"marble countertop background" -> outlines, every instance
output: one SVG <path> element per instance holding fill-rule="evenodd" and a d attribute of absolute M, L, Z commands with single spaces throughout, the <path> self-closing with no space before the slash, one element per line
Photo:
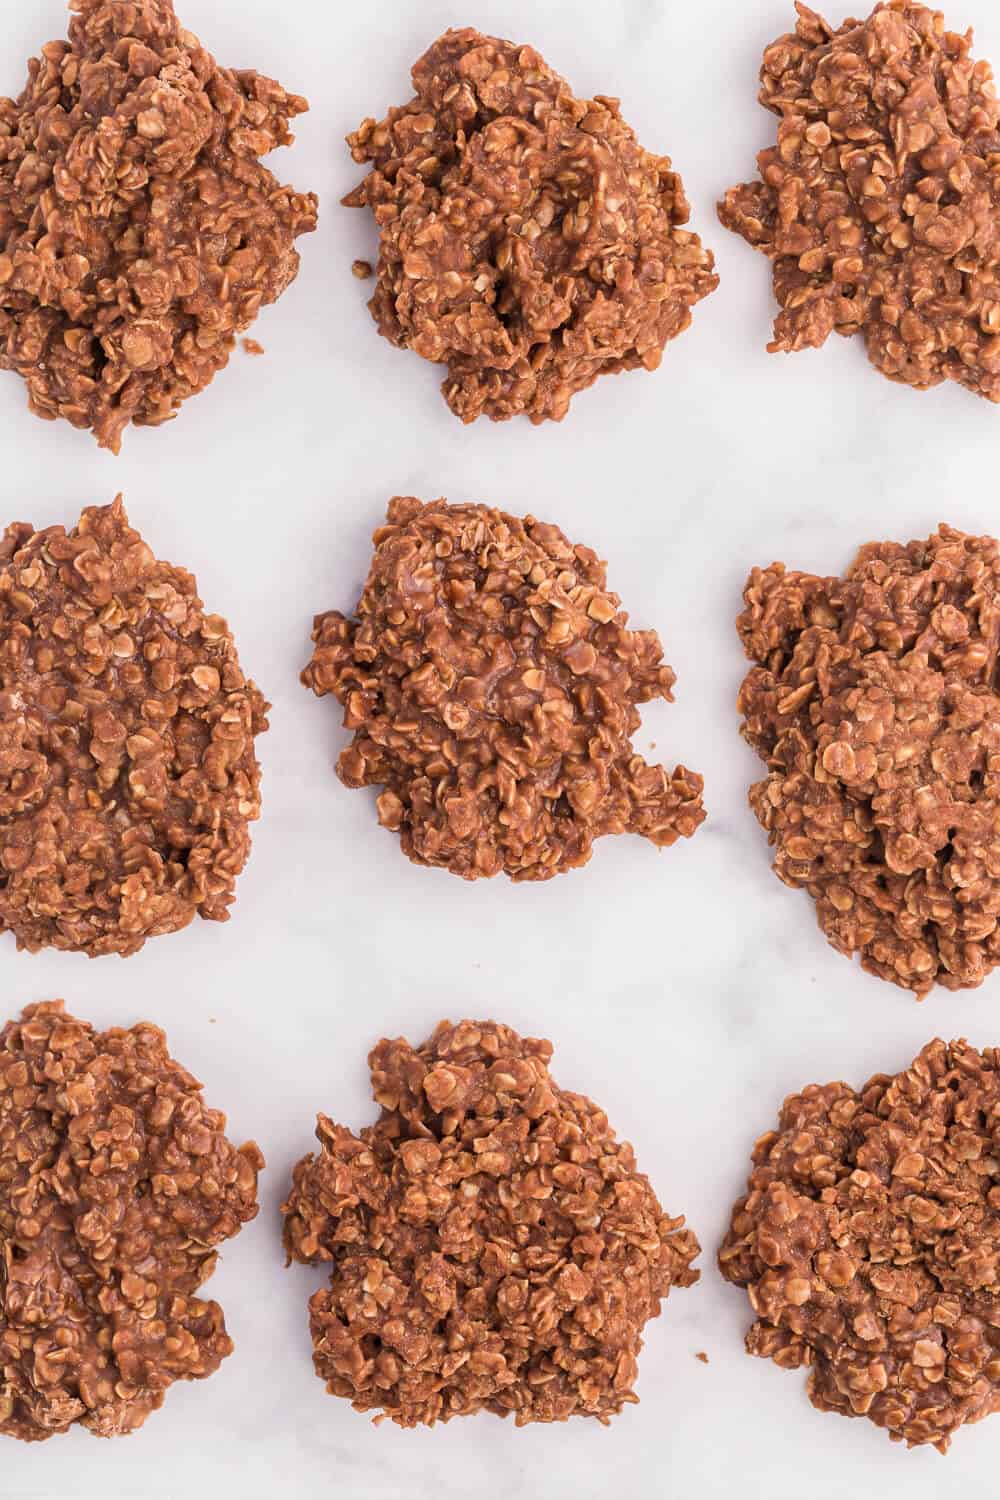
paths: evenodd
<path fill-rule="evenodd" d="M 129 962 L 15 953 L 12 938 L 0 940 L 4 1013 L 55 995 L 101 1026 L 154 1018 L 241 1139 L 256 1137 L 267 1157 L 260 1218 L 228 1247 L 210 1290 L 223 1303 L 238 1352 L 211 1381 L 172 1389 L 163 1412 L 127 1442 L 99 1443 L 80 1431 L 37 1448 L 3 1443 L 0 1490 L 3 1500 L 342 1494 L 353 1500 L 455 1500 L 520 1492 L 557 1500 L 604 1495 L 922 1500 L 992 1489 L 1000 1455 L 1000 1418 L 960 1433 L 950 1456 L 899 1450 L 870 1425 L 817 1414 L 806 1400 L 803 1377 L 745 1357 L 746 1296 L 720 1282 L 713 1259 L 757 1135 L 771 1125 L 783 1095 L 806 1083 L 899 1069 L 934 1035 L 1000 1042 L 1000 975 L 972 994 L 913 999 L 865 975 L 824 944 L 808 900 L 779 885 L 745 795 L 759 763 L 739 739 L 734 697 L 745 666 L 733 626 L 748 568 L 780 558 L 798 568 L 839 571 L 865 539 L 924 537 L 941 519 L 966 530 L 996 530 L 1000 413 L 956 388 L 921 396 L 878 378 L 856 342 L 786 359 L 765 355 L 773 312 L 767 264 L 717 224 L 713 204 L 774 134 L 754 95 L 761 48 L 791 24 L 791 0 L 474 0 L 332 4 L 325 0 L 181 0 L 182 18 L 227 65 L 259 67 L 312 100 L 294 151 L 275 158 L 280 175 L 323 196 L 321 231 L 303 244 L 302 277 L 255 329 L 267 358 L 240 356 L 171 429 L 130 434 L 117 462 L 73 430 L 33 420 L 16 379 L 0 377 L 0 519 L 72 523 L 82 506 L 124 492 L 131 517 L 157 552 L 195 570 L 205 600 L 232 621 L 244 665 L 274 702 L 271 733 L 262 740 L 265 810 L 231 922 L 154 941 Z M 382 1033 L 421 1040 L 442 1017 L 491 1016 L 556 1042 L 555 1078 L 602 1103 L 672 1213 L 686 1213 L 704 1245 L 702 1283 L 674 1296 L 649 1330 L 635 1406 L 606 1431 L 590 1423 L 519 1431 L 488 1416 L 414 1434 L 380 1428 L 325 1395 L 310 1366 L 305 1303 L 320 1274 L 282 1268 L 277 1208 L 320 1108 L 355 1128 L 372 1118 L 364 1056 Z M 710 819 L 692 841 L 662 854 L 638 839 L 605 840 L 588 869 L 540 887 L 465 883 L 409 865 L 375 821 L 372 797 L 343 790 L 331 769 L 343 741 L 336 709 L 298 686 L 314 611 L 353 605 L 367 566 L 370 535 L 394 492 L 487 501 L 551 520 L 610 560 L 610 580 L 639 626 L 656 626 L 678 675 L 677 705 L 647 711 L 637 747 L 704 772 Z M 438 396 L 438 372 L 377 338 L 350 261 L 375 249 L 369 222 L 336 206 L 357 175 L 340 140 L 363 116 L 408 98 L 408 66 L 447 24 L 472 24 L 532 43 L 583 93 L 617 93 L 645 145 L 671 153 L 693 199 L 693 225 L 716 251 L 723 284 L 655 374 L 608 379 L 578 399 L 564 425 L 460 426 Z M 21 88 L 24 58 L 65 29 L 61 0 L 6 0 L 0 90 Z M 980 54 L 1000 58 L 1000 13 L 986 0 L 952 0 L 951 25 L 977 24 Z"/>

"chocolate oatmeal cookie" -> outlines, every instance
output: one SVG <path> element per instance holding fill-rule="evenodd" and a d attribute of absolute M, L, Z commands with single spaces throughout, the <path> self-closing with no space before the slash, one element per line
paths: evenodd
<path fill-rule="evenodd" d="M 806 889 L 815 901 L 820 925 L 832 945 L 846 955 L 860 954 L 864 969 L 924 996 L 935 983 L 953 990 L 978 986 L 1000 960 L 1000 547 L 994 538 L 969 536 L 945 526 L 925 542 L 867 544 L 843 578 L 788 572 L 781 563 L 751 572 L 738 627 L 747 655 L 755 662 L 738 695 L 744 736 L 768 767 L 767 778 L 751 788 L 750 803 L 775 848 L 774 871 L 789 885 Z"/>
<path fill-rule="evenodd" d="M 226 1116 L 205 1106 L 200 1084 L 169 1056 L 163 1033 L 148 1023 L 101 1033 L 66 1014 L 61 1001 L 31 1006 L 0 1031 L 0 1434 L 40 1442 L 79 1424 L 99 1438 L 134 1432 L 161 1404 L 174 1381 L 206 1378 L 233 1351 L 220 1306 L 196 1295 L 215 1269 L 218 1247 L 257 1215 L 257 1174 L 265 1162 L 254 1143 L 236 1149 L 225 1136 Z"/>
<path fill-rule="evenodd" d="M 1000 152 L 1000 112 L 989 65 L 971 57 L 972 35 L 947 32 L 942 14 L 906 0 L 886 0 L 863 23 L 850 18 L 837 30 L 804 4 L 797 4 L 798 26 L 764 51 L 760 102 L 780 117 L 777 144 L 758 156 L 760 180 L 731 189 L 720 206 L 720 219 L 772 260 L 775 295 L 780 305 L 771 352 L 820 347 L 832 332 L 863 335 L 871 362 L 887 377 L 923 390 L 950 379 L 993 401 L 1000 401 Z"/>
<path fill-rule="evenodd" d="M 370 1055 L 373 1095 L 383 1110 L 377 1123 L 355 1135 L 321 1115 L 316 1129 L 321 1151 L 300 1161 L 284 1214 L 288 1258 L 330 1267 L 330 1282 L 310 1303 L 315 1368 L 331 1393 L 408 1428 L 487 1410 L 523 1425 L 589 1415 L 604 1423 L 636 1399 L 633 1389 L 644 1327 L 674 1286 L 689 1287 L 701 1274 L 691 1268 L 700 1246 L 682 1220 L 666 1217 L 630 1146 L 618 1142 L 603 1112 L 585 1097 L 558 1089 L 548 1072 L 552 1044 L 520 1037 L 502 1024 L 442 1023 L 423 1047 L 383 1039 Z"/>
<path fill-rule="evenodd" d="M 641 726 L 637 705 L 670 695 L 675 679 L 655 633 L 630 631 L 618 597 L 607 591 L 605 566 L 589 548 L 571 545 L 558 529 L 529 517 L 523 521 L 484 506 L 395 498 L 389 506 L 388 523 L 374 534 L 375 557 L 354 619 L 335 611 L 316 617 L 315 650 L 302 681 L 318 695 L 335 694 L 355 740 L 340 756 L 337 773 L 348 787 L 382 786 L 376 807 L 383 826 L 399 834 L 403 850 L 415 863 L 444 867 L 469 880 L 504 873 L 516 880 L 543 880 L 587 863 L 596 837 L 636 832 L 662 848 L 693 834 L 704 818 L 700 775 L 648 765 L 634 750 L 630 738 Z"/>
<path fill-rule="evenodd" d="M 611 97 L 579 100 L 534 50 L 464 29 L 445 33 L 412 68 L 415 98 L 379 123 L 369 117 L 348 140 L 355 161 L 372 169 L 345 203 L 372 209 L 381 237 L 376 286 L 370 307 L 379 331 L 391 341 L 449 369 L 442 391 L 453 412 L 467 423 L 485 413 L 495 421 L 526 413 L 534 423 L 565 417 L 572 397 L 604 374 L 659 366 L 666 343 L 688 328 L 693 306 L 717 288 L 713 256 L 685 226 L 691 214 L 683 186 L 669 159 L 644 151 Z"/>
<path fill-rule="evenodd" d="M 179 21 L 169 0 L 72 0 L 69 41 L 49 43 L 29 65 L 27 86 L 16 100 L 0 98 L 0 366 L 23 376 L 33 412 L 91 430 L 101 446 L 117 452 L 127 425 L 158 425 L 174 417 L 184 400 L 201 391 L 228 362 L 238 334 L 250 326 L 263 305 L 276 301 L 298 273 L 296 237 L 316 227 L 317 199 L 281 186 L 259 158 L 292 140 L 288 124 L 308 104 L 256 72 L 223 69 Z"/>
<path fill-rule="evenodd" d="M 232 636 L 223 618 L 205 612 L 191 574 L 157 559 L 129 523 L 120 499 L 109 507 L 86 509 L 74 530 L 10 525 L 0 542 L 0 930 L 13 931 L 19 947 L 35 951 L 47 945 L 97 955 L 135 953 L 150 936 L 183 929 L 195 916 L 223 921 L 250 848 L 248 824 L 260 815 L 259 772 L 253 738 L 267 727 L 265 701 L 241 670 Z"/>
<path fill-rule="evenodd" d="M 1000 1051 L 933 1041 L 903 1073 L 875 1076 L 859 1092 L 844 1083 L 813 1085 L 784 1101 L 777 1128 L 756 1142 L 747 1195 L 738 1201 L 718 1262 L 726 1279 L 747 1289 L 756 1320 L 747 1337 L 747 1351 L 789 1369 L 809 1366 L 808 1395 L 819 1410 L 868 1419 L 911 1447 L 931 1443 L 945 1453 L 957 1428 L 1000 1410 L 1000 1325 L 998 1321 L 1000 1226 Z"/>

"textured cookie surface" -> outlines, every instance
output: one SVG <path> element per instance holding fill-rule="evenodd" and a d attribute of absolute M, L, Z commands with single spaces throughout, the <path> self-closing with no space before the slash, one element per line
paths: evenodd
<path fill-rule="evenodd" d="M 408 1428 L 487 1410 L 523 1425 L 589 1415 L 605 1422 L 636 1398 L 633 1389 L 644 1327 L 673 1287 L 693 1285 L 698 1242 L 681 1219 L 667 1218 L 627 1144 L 618 1142 L 603 1112 L 586 1098 L 557 1088 L 548 1069 L 552 1046 L 491 1022 L 442 1024 L 422 1048 L 384 1039 L 370 1054 L 373 1095 L 383 1110 L 379 1121 L 356 1136 L 321 1114 L 317 1129 L 320 1151 L 299 1163 L 285 1214 L 285 1242 L 291 1259 L 330 1266 L 330 1284 L 310 1301 L 315 1368 L 331 1393 Z"/>
<path fill-rule="evenodd" d="M 217 1248 L 257 1214 L 257 1173 L 265 1163 L 254 1144 L 236 1149 L 225 1136 L 225 1116 L 206 1107 L 198 1082 L 168 1055 L 164 1034 L 148 1023 L 101 1033 L 66 1014 L 61 1002 L 32 1005 L 0 1032 L 0 1434 L 40 1442 L 79 1424 L 98 1437 L 124 1436 L 142 1425 L 176 1380 L 209 1377 L 232 1351 L 221 1307 L 196 1295 L 215 1268 Z"/>

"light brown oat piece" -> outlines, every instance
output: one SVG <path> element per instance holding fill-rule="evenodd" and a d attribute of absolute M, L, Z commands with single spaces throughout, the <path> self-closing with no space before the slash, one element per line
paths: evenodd
<path fill-rule="evenodd" d="M 523 521 L 481 505 L 453 505 L 398 497 L 389 504 L 388 523 L 374 534 L 375 557 L 354 619 L 335 611 L 316 617 L 313 656 L 301 680 L 319 696 L 334 693 L 355 740 L 339 757 L 338 774 L 347 787 L 381 786 L 377 812 L 384 827 L 399 833 L 403 850 L 415 863 L 444 867 L 469 880 L 504 873 L 516 880 L 543 880 L 588 862 L 596 837 L 636 832 L 662 848 L 693 834 L 704 819 L 702 778 L 681 766 L 672 772 L 647 764 L 631 745 L 640 722 L 637 705 L 670 695 L 675 680 L 655 631 L 631 631 L 617 595 L 607 592 L 605 566 L 589 548 L 571 545 L 558 529 L 529 517 Z"/>
<path fill-rule="evenodd" d="M 971 57 L 972 35 L 946 31 L 942 14 L 906 0 L 887 0 L 864 23 L 850 18 L 837 30 L 808 7 L 797 3 L 798 27 L 765 50 L 759 101 L 781 118 L 776 145 L 758 156 L 760 180 L 731 189 L 719 207 L 720 221 L 772 259 L 775 296 L 782 307 L 770 352 L 820 347 L 833 331 L 845 336 L 863 333 L 871 364 L 893 380 L 924 390 L 950 379 L 993 401 L 1000 401 L 1000 113 L 989 65 Z"/>
<path fill-rule="evenodd" d="M 718 1261 L 724 1278 L 747 1289 L 756 1320 L 747 1336 L 747 1351 L 789 1369 L 809 1366 L 808 1395 L 819 1410 L 866 1418 L 911 1447 L 931 1443 L 944 1453 L 958 1427 L 1000 1410 L 1000 1282 L 1000 1169 L 996 1160 L 1000 1117 L 1000 1051 L 937 1040 L 925 1047 L 910 1068 L 894 1076 L 876 1075 L 859 1092 L 844 1083 L 810 1086 L 784 1102 L 777 1127 L 756 1143 L 747 1194 L 737 1202 Z"/>
<path fill-rule="evenodd" d="M 246 354 L 256 357 L 263 356 L 266 352 L 264 347 L 260 342 L 255 339 L 245 337 L 242 341 L 242 346 Z"/>
<path fill-rule="evenodd" d="M 315 1367 L 330 1393 L 408 1428 L 487 1410 L 523 1425 L 590 1415 L 605 1424 L 632 1401 L 643 1330 L 673 1287 L 690 1287 L 700 1276 L 692 1267 L 700 1246 L 682 1219 L 666 1216 L 627 1144 L 618 1142 L 603 1112 L 586 1098 L 557 1088 L 550 1075 L 551 1043 L 523 1038 L 495 1022 L 441 1024 L 423 1047 L 383 1039 L 370 1054 L 372 1089 L 382 1117 L 358 1137 L 321 1114 L 316 1128 L 321 1150 L 298 1163 L 285 1213 L 284 1239 L 290 1260 L 330 1266 L 330 1284 L 309 1303 Z"/>
<path fill-rule="evenodd" d="M 128 521 L 120 499 L 108 507 L 87 509 L 71 532 L 58 525 L 36 533 L 28 523 L 8 526 L 0 544 L 0 929 L 14 932 L 19 948 L 57 947 L 94 955 L 135 953 L 149 937 L 183 928 L 196 916 L 224 921 L 250 847 L 248 824 L 260 815 L 260 776 L 253 738 L 267 727 L 267 705 L 255 685 L 244 678 L 226 621 L 205 612 L 192 575 L 156 558 Z"/>
<path fill-rule="evenodd" d="M 27 85 L 17 100 L 0 98 L 0 366 L 23 376 L 34 413 L 91 430 L 101 446 L 118 452 L 127 426 L 164 424 L 227 364 L 238 335 L 252 324 L 262 306 L 276 301 L 298 274 L 297 236 L 316 228 L 317 199 L 280 185 L 259 159 L 277 146 L 292 144 L 289 124 L 308 104 L 256 72 L 223 69 L 179 23 L 170 0 L 74 0 L 68 41 L 49 43 L 30 64 Z"/>
<path fill-rule="evenodd" d="M 978 986 L 1000 961 L 1000 544 L 943 527 L 925 542 L 867 544 L 842 579 L 788 572 L 780 562 L 750 575 L 738 629 L 753 666 L 742 686 L 738 702 L 744 736 L 768 766 L 768 777 L 750 790 L 751 806 L 775 849 L 774 870 L 787 885 L 806 889 L 816 902 L 818 921 L 831 944 L 846 955 L 860 954 L 864 969 L 924 996 L 936 983 L 953 990 Z"/>
<path fill-rule="evenodd" d="M 467 423 L 485 413 L 495 421 L 526 413 L 534 423 L 564 418 L 573 395 L 604 374 L 659 366 L 666 343 L 688 328 L 693 306 L 717 288 L 713 256 L 685 226 L 691 214 L 682 184 L 669 159 L 644 151 L 611 97 L 579 100 L 534 50 L 464 29 L 445 32 L 412 69 L 416 98 L 378 123 L 369 117 L 348 140 L 355 161 L 372 169 L 345 203 L 372 209 L 380 234 L 377 286 L 370 307 L 380 332 L 389 340 L 449 369 L 442 391 L 453 412 Z"/>
<path fill-rule="evenodd" d="M 357 259 L 352 262 L 352 273 L 356 279 L 363 280 L 369 279 L 373 274 L 373 267 L 367 260 Z"/>
<path fill-rule="evenodd" d="M 226 1116 L 205 1106 L 199 1083 L 169 1056 L 163 1032 L 148 1023 L 102 1033 L 66 1014 L 61 1001 L 26 1007 L 20 1020 L 0 1029 L 0 1433 L 28 1441 L 42 1441 L 79 1424 L 100 1438 L 126 1435 L 142 1425 L 176 1380 L 202 1379 L 213 1374 L 233 1349 L 219 1305 L 196 1294 L 216 1268 L 217 1248 L 257 1215 L 257 1175 L 265 1163 L 253 1142 L 236 1149 L 225 1136 Z"/>

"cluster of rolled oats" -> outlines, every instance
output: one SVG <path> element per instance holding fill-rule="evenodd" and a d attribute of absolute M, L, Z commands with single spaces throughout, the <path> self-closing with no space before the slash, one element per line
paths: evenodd
<path fill-rule="evenodd" d="M 953 990 L 977 986 L 1000 961 L 1000 657 L 1000 543 L 943 527 L 925 542 L 868 544 L 842 579 L 787 572 L 782 563 L 751 573 L 738 628 L 753 666 L 739 693 L 744 735 L 768 766 L 768 776 L 751 790 L 752 807 L 775 848 L 775 871 L 787 884 L 806 889 L 816 902 L 820 925 L 834 947 L 847 955 L 859 954 L 866 970 L 923 995 L 936 983 Z"/>
<path fill-rule="evenodd" d="M 747 1351 L 790 1369 L 810 1365 L 809 1397 L 820 1410 L 867 1418 L 907 1445 L 933 1444 L 945 1452 L 956 1429 L 1000 1409 L 1000 1227 L 996 1153 L 1000 1103 L 1000 1051 L 934 1041 L 901 1074 L 876 1076 L 858 1092 L 845 1084 L 813 1085 L 785 1101 L 777 1128 L 756 1142 L 747 1196 L 738 1201 L 718 1262 L 725 1278 L 746 1288 L 757 1320 L 747 1336 Z"/>
<path fill-rule="evenodd" d="M 527 1424 L 589 1415 L 605 1423 L 635 1397 L 633 1389 L 644 1327 L 673 1287 L 693 1285 L 699 1244 L 682 1219 L 667 1218 L 627 1144 L 618 1142 L 603 1112 L 586 1098 L 558 1089 L 549 1073 L 550 1043 L 521 1037 L 498 1023 L 443 1023 L 418 1050 L 402 1040 L 379 1042 L 370 1057 L 373 1093 L 383 1112 L 359 1137 L 320 1115 L 317 1132 L 321 1152 L 300 1161 L 285 1210 L 285 1240 L 290 1259 L 331 1266 L 330 1286 L 314 1294 L 310 1305 L 315 1367 L 330 1392 L 408 1428 L 485 1410 Z"/>
<path fill-rule="evenodd" d="M 72 532 L 58 526 L 36 533 L 29 524 L 8 526 L 0 546 L 0 927 L 14 933 L 19 947 L 35 950 L 46 945 L 98 955 L 135 953 L 148 937 L 179 930 L 197 916 L 224 921 L 250 847 L 248 823 L 260 815 L 259 774 L 253 738 L 267 727 L 265 701 L 241 670 L 232 636 L 223 618 L 205 613 L 191 574 L 157 559 L 129 523 L 120 499 L 109 507 L 87 509 Z"/>
<path fill-rule="evenodd" d="M 797 28 L 765 50 L 760 101 L 781 118 L 776 146 L 759 155 L 760 180 L 730 190 L 720 208 L 721 221 L 773 260 L 775 295 L 781 306 L 771 351 L 794 351 L 822 345 L 831 333 L 864 335 L 870 361 L 888 377 L 924 390 L 950 379 L 993 401 L 1000 401 L 1000 165 L 997 145 L 1000 114 L 989 65 L 971 57 L 972 37 L 946 31 L 942 15 L 910 0 L 887 0 L 864 22 L 849 19 L 837 30 L 799 3 Z"/>
<path fill-rule="evenodd" d="M 149 1024 L 98 1034 L 54 1002 L 32 1006 L 0 1032 L 0 1433 L 29 1441 L 42 1441 L 79 1424 L 100 1438 L 127 1434 L 142 1425 L 176 1380 L 200 1379 L 213 1374 L 233 1349 L 219 1305 L 196 1294 L 215 1269 L 218 1247 L 257 1215 L 257 1173 L 265 1164 L 255 1144 L 236 1149 L 225 1137 L 225 1116 L 204 1106 L 200 1084 L 168 1055 L 164 1034 Z"/>
<path fill-rule="evenodd" d="M 24 377 L 32 409 L 43 418 L 65 418 L 117 453 L 127 425 L 158 425 L 173 417 L 184 400 L 202 390 L 227 363 L 238 333 L 248 328 L 264 305 L 275 301 L 298 273 L 295 238 L 316 227 L 317 199 L 281 186 L 258 158 L 292 140 L 288 123 L 308 105 L 257 72 L 224 70 L 179 23 L 170 0 L 73 0 L 68 42 L 50 42 L 30 64 L 26 88 L 17 100 L 0 99 L 0 366 Z"/>
<path fill-rule="evenodd" d="M 642 149 L 612 98 L 578 99 L 535 51 L 466 29 L 448 31 L 413 67 L 414 99 L 379 122 L 368 118 L 348 140 L 355 162 L 372 164 L 370 173 L 346 202 L 372 209 L 380 235 L 377 289 L 370 305 L 380 332 L 391 341 L 449 369 L 442 391 L 452 411 L 467 423 L 485 413 L 496 421 L 527 413 L 533 422 L 564 418 L 573 395 L 604 374 L 659 366 L 666 343 L 689 327 L 692 307 L 717 288 L 713 256 L 685 226 L 691 216 L 680 178 L 667 159 Z"/>
<path fill-rule="evenodd" d="M 674 677 L 655 633 L 630 631 L 618 597 L 606 590 L 606 568 L 588 548 L 571 545 L 558 529 L 529 517 L 523 521 L 484 506 L 395 498 L 389 506 L 388 524 L 374 534 L 375 557 L 354 619 L 335 611 L 316 617 L 314 654 L 302 680 L 319 695 L 335 694 L 355 741 L 339 756 L 338 773 L 350 788 L 379 785 L 378 812 L 382 825 L 399 833 L 404 852 L 417 863 L 442 866 L 470 880 L 505 872 L 515 880 L 542 880 L 586 863 L 598 836 L 631 832 L 664 847 L 693 834 L 704 818 L 701 777 L 680 766 L 672 773 L 643 761 L 630 742 L 640 723 L 637 705 L 658 697 L 670 700 Z"/>

